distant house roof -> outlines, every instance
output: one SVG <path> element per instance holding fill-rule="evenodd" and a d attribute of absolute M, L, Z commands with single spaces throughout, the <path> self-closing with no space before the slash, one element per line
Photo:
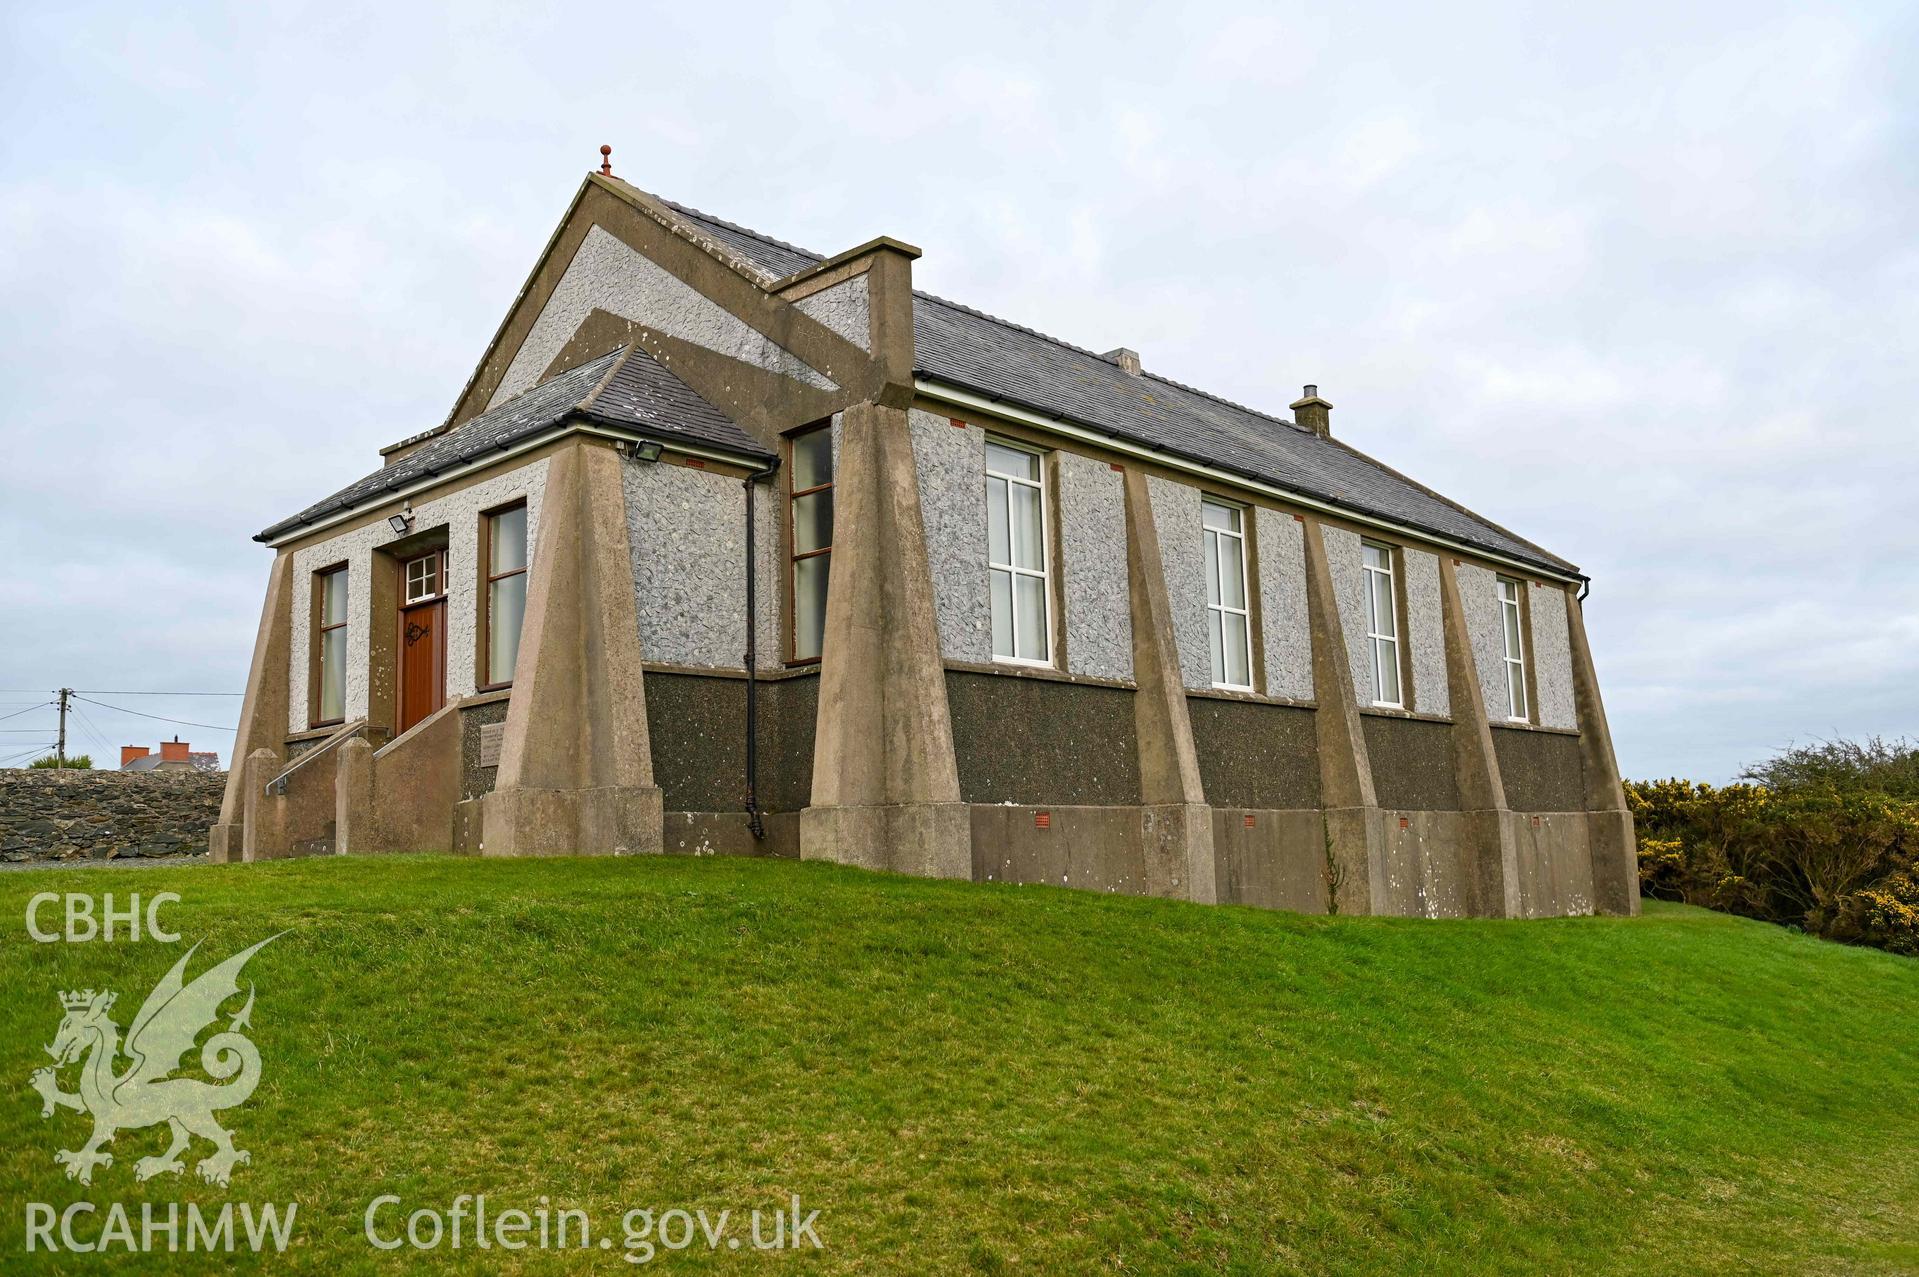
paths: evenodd
<path fill-rule="evenodd" d="M 194 771 L 220 771 L 218 753 L 211 751 L 193 751 L 188 754 L 187 760 Z M 128 761 L 119 770 L 141 772 L 159 770 L 163 762 L 167 761 L 159 753 L 152 753 Z"/>
<path fill-rule="evenodd" d="M 255 540 L 267 541 L 504 450 L 576 417 L 753 458 L 770 458 L 770 454 L 718 408 L 706 401 L 644 350 L 627 346 L 565 371 L 466 422 L 456 430 L 437 435 L 412 452 L 256 535 Z"/>
<path fill-rule="evenodd" d="M 1561 573 L 1577 573 L 1574 565 L 1334 439 L 1320 437 L 1289 422 L 1147 372 L 1135 376 L 1096 353 L 932 295 L 914 293 L 915 374 L 1224 470 L 1359 513 L 1378 517 Z M 773 279 L 803 271 L 825 259 L 820 255 L 676 203 L 664 201 L 728 251 Z"/>

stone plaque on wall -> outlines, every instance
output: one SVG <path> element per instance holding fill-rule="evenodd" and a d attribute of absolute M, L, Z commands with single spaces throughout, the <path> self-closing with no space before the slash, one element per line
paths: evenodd
<path fill-rule="evenodd" d="M 505 727 L 503 723 L 485 724 L 479 728 L 479 764 L 483 767 L 498 767 Z"/>

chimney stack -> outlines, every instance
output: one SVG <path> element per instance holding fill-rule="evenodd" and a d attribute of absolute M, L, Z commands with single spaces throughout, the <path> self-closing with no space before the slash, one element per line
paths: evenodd
<path fill-rule="evenodd" d="M 121 751 L 120 768 L 125 769 L 130 762 L 146 757 L 150 752 L 146 747 L 130 746 L 122 746 Z"/>
<path fill-rule="evenodd" d="M 1330 438 L 1329 415 L 1333 405 L 1319 396 L 1317 385 L 1308 384 L 1303 387 L 1303 397 L 1288 406 L 1294 412 L 1296 422 L 1300 427 L 1321 438 Z"/>
<path fill-rule="evenodd" d="M 161 742 L 161 757 L 163 762 L 189 762 L 190 744 L 180 741 L 177 737 L 173 740 Z"/>
<path fill-rule="evenodd" d="M 1126 373 L 1133 376 L 1140 376 L 1142 369 L 1139 352 L 1128 348 L 1120 347 L 1105 353 L 1102 358 L 1117 364 Z"/>

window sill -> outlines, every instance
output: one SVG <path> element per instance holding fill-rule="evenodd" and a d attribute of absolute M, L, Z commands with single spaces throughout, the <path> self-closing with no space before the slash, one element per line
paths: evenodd
<path fill-rule="evenodd" d="M 1454 722 L 1453 716 L 1412 710 L 1401 707 L 1381 705 L 1360 706 L 1359 713 L 1376 717 L 1449 724 Z"/>
<path fill-rule="evenodd" d="M 941 663 L 946 671 L 982 674 L 1129 690 L 1133 690 L 1135 685 L 1130 681 L 1067 672 L 1050 665 L 1025 664 L 1001 661 L 987 663 L 947 659 Z"/>
<path fill-rule="evenodd" d="M 1493 729 L 1567 736 L 1577 738 L 1582 734 L 1577 728 L 1563 728 L 1515 720 L 1509 721 L 1493 721 L 1488 725 Z"/>
<path fill-rule="evenodd" d="M 692 666 L 666 662 L 644 661 L 641 668 L 645 674 L 682 675 L 696 677 L 744 681 L 748 675 L 744 667 L 724 667 Z M 814 661 L 798 666 L 786 665 L 760 668 L 754 672 L 756 680 L 762 682 L 775 682 L 794 678 L 817 677 L 820 672 L 820 662 Z"/>
<path fill-rule="evenodd" d="M 1318 704 L 1313 700 L 1264 694 L 1256 690 L 1213 687 L 1204 688 L 1186 687 L 1184 691 L 1187 697 L 1297 708 L 1314 709 Z"/>
<path fill-rule="evenodd" d="M 512 683 L 502 685 L 480 687 L 471 695 L 460 700 L 461 708 L 473 708 L 509 700 L 512 690 Z"/>

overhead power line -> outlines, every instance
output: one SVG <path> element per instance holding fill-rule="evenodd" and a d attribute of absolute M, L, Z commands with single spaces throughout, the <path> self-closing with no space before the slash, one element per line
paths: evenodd
<path fill-rule="evenodd" d="M 124 691 L 89 689 L 71 689 L 77 694 L 98 695 L 151 696 L 242 697 L 245 692 L 209 691 Z M 45 695 L 49 689 L 0 689 L 0 696 L 28 696 Z"/>
<path fill-rule="evenodd" d="M 89 689 L 76 689 L 75 695 L 157 696 L 206 697 L 244 697 L 244 692 L 174 691 L 120 691 Z"/>
<path fill-rule="evenodd" d="M 6 715 L 0 715 L 0 721 L 2 721 L 28 713 L 35 709 L 43 708 L 55 704 L 49 701 L 39 703 Z"/>
<path fill-rule="evenodd" d="M 110 754 L 113 747 L 106 737 L 79 707 L 75 704 L 73 711 L 87 736 L 103 754 Z"/>
<path fill-rule="evenodd" d="M 101 702 L 84 696 L 80 696 L 76 693 L 76 699 L 85 700 L 89 703 L 117 712 L 174 724 L 230 732 L 237 730 L 234 726 L 208 724 L 147 713 Z"/>

